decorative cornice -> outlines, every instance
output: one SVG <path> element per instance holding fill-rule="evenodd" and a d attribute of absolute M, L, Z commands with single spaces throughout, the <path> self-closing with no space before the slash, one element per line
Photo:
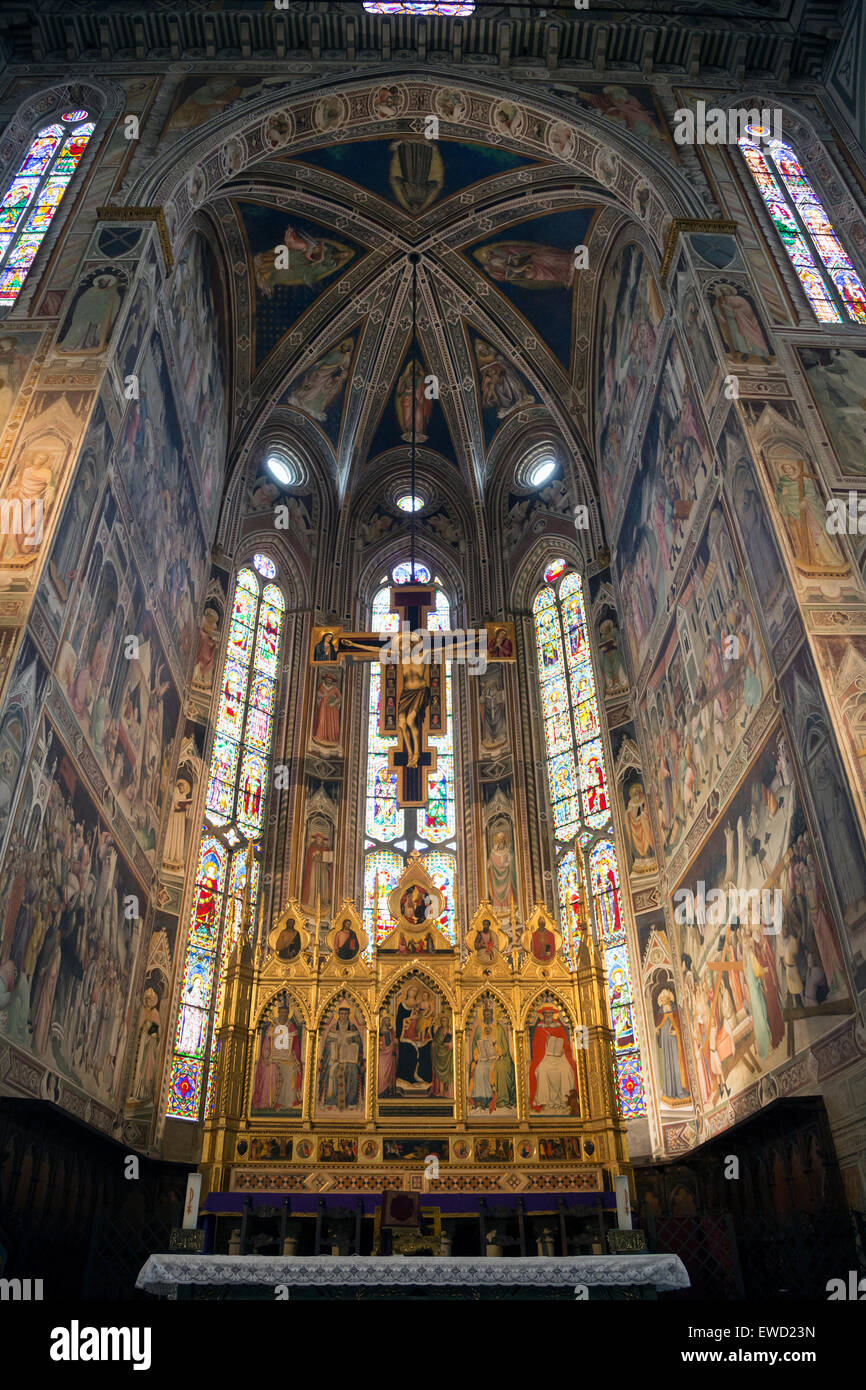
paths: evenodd
<path fill-rule="evenodd" d="M 647 15 L 639 0 L 622 0 L 603 11 L 603 22 L 592 22 L 564 7 L 552 18 L 543 10 L 517 19 L 506 4 L 482 5 L 469 19 L 367 15 L 361 8 L 296 0 L 283 9 L 261 7 L 254 16 L 240 8 L 224 9 L 202 3 L 168 7 L 164 0 L 141 0 L 133 12 L 116 0 L 22 0 L 5 19 L 7 62 L 14 64 L 54 63 L 63 65 L 132 64 L 205 63 L 236 70 L 237 62 L 303 63 L 324 71 L 335 64 L 393 63 L 395 52 L 424 64 L 433 55 L 445 55 L 454 70 L 480 62 L 515 74 L 524 69 L 577 76 L 582 83 L 590 70 L 603 80 L 619 70 L 635 77 L 635 53 L 640 52 L 642 74 L 694 79 L 703 74 L 789 72 L 791 77 L 819 80 L 836 46 L 827 19 L 826 0 L 800 0 L 796 23 L 789 22 L 790 5 L 780 6 L 775 15 L 749 5 L 743 19 L 728 19 L 696 0 L 691 12 L 681 4 L 674 19 L 665 23 Z"/>
<path fill-rule="evenodd" d="M 660 271 L 662 283 L 664 284 L 677 246 L 679 237 L 682 232 L 699 232 L 736 235 L 737 225 L 734 221 L 674 218 L 671 223 L 665 247 Z"/>
<path fill-rule="evenodd" d="M 108 222 L 118 222 L 151 221 L 155 222 L 167 270 L 171 270 L 173 266 L 173 258 L 170 239 L 163 209 L 159 206 L 134 206 L 106 205 L 97 208 L 97 215 L 100 220 Z"/>

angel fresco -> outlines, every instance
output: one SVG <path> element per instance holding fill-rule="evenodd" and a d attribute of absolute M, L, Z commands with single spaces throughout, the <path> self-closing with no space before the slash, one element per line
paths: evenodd
<path fill-rule="evenodd" d="M 539 289 L 571 286 L 575 269 L 573 251 L 522 241 L 503 241 L 476 248 L 472 254 L 492 279 L 512 284 L 525 289 Z"/>
<path fill-rule="evenodd" d="M 277 286 L 301 286 L 312 287 L 347 264 L 354 254 L 353 250 L 339 242 L 327 238 L 315 237 L 288 225 L 283 236 L 283 246 L 271 248 L 256 255 L 253 261 L 256 285 L 265 298 L 271 298 Z"/>
<path fill-rule="evenodd" d="M 354 339 L 349 337 L 342 340 L 316 361 L 292 387 L 286 398 L 287 403 L 304 411 L 320 422 L 326 422 L 330 408 L 341 395 L 347 379 L 354 346 Z"/>
<path fill-rule="evenodd" d="M 513 411 L 525 408 L 534 403 L 534 397 L 528 390 L 519 374 L 497 350 L 480 338 L 476 338 L 474 345 L 480 377 L 482 406 L 484 410 L 495 410 L 497 419 L 503 419 Z"/>

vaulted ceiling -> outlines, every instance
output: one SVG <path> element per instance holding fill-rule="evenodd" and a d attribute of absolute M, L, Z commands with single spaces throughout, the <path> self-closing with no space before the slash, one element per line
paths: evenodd
<path fill-rule="evenodd" d="M 606 189 L 590 180 L 580 181 L 558 161 L 527 158 L 497 146 L 410 134 L 400 138 L 358 140 L 264 160 L 225 187 L 217 209 L 235 255 L 241 253 L 247 271 L 237 282 L 237 293 L 249 295 L 251 334 L 236 343 L 235 380 L 251 401 L 249 426 L 279 408 L 299 413 L 331 454 L 341 492 L 350 494 L 383 455 L 408 446 L 412 358 L 419 392 L 428 386 L 417 416 L 418 444 L 458 468 L 473 489 L 481 486 L 494 437 L 510 419 L 545 421 L 566 440 L 588 439 L 588 422 L 578 409 L 575 384 L 584 382 L 588 366 L 590 304 L 582 300 L 578 247 L 591 259 L 615 219 Z M 412 337 L 413 255 L 417 256 L 417 340 Z"/>

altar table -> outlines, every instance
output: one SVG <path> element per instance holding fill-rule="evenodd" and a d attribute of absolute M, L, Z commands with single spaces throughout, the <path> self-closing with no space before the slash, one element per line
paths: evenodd
<path fill-rule="evenodd" d="M 279 1297 L 292 1299 L 377 1298 L 577 1298 L 655 1298 L 659 1291 L 689 1288 L 689 1277 L 679 1257 L 670 1253 L 648 1254 L 507 1257 L 390 1255 L 316 1256 L 207 1255 L 177 1253 L 150 1255 L 139 1274 L 135 1287 L 161 1297 L 275 1300 Z"/>

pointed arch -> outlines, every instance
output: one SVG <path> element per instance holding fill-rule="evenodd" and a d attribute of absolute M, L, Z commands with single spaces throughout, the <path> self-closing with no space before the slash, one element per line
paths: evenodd
<path fill-rule="evenodd" d="M 461 1017 L 461 1026 L 465 1027 L 471 1012 L 485 995 L 491 995 L 504 1010 L 514 1028 L 518 1027 L 518 1015 L 502 995 L 495 984 L 488 982 L 484 982 L 477 987 L 464 1004 Z"/>
<path fill-rule="evenodd" d="M 557 989 L 545 983 L 522 1005 L 519 1017 L 519 1025 L 521 1030 L 525 1030 L 528 1025 L 529 1018 L 540 1002 L 553 1002 L 562 1012 L 568 1020 L 569 1026 L 573 1031 L 577 1026 L 577 1019 L 573 1007 L 566 1003 Z"/>
<path fill-rule="evenodd" d="M 284 998 L 288 999 L 301 1017 L 306 1028 L 313 1028 L 311 1017 L 300 993 L 293 990 L 290 984 L 284 982 L 275 986 L 263 1001 L 258 1006 L 255 1015 L 253 1031 L 257 1030 L 260 1026 L 268 1009 L 272 1007 L 274 1003 Z"/>
<path fill-rule="evenodd" d="M 376 1000 L 374 1013 L 379 1014 L 387 1000 L 408 977 L 414 975 L 439 993 L 446 1002 L 455 1016 L 457 1011 L 455 997 L 449 985 L 418 963 L 408 962 L 383 985 Z"/>
<path fill-rule="evenodd" d="M 364 1019 L 368 1028 L 373 1027 L 373 1017 L 368 1006 L 360 995 L 350 983 L 346 982 L 337 984 L 318 1006 L 312 1026 L 318 1029 L 324 1015 L 330 1006 L 337 1000 L 342 997 L 350 998 L 357 1009 Z"/>

